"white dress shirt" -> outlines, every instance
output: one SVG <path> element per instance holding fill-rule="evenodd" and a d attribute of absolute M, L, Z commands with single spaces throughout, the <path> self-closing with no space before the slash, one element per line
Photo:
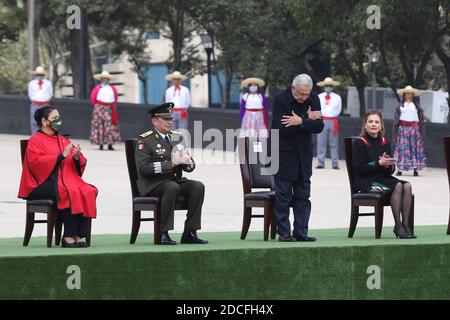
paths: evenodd
<path fill-rule="evenodd" d="M 403 121 L 414 122 L 419 122 L 418 113 L 415 104 L 412 102 L 404 102 L 404 105 L 400 107 L 400 117 L 399 119 Z"/>
<path fill-rule="evenodd" d="M 174 103 L 174 107 L 177 108 L 187 108 L 190 106 L 191 100 L 191 96 L 188 88 L 180 85 L 180 87 L 177 91 L 175 87 L 176 86 L 172 86 L 167 89 L 165 93 L 165 103 L 170 102 Z"/>
<path fill-rule="evenodd" d="M 246 103 L 245 104 L 245 108 L 248 109 L 262 109 L 264 108 L 263 104 L 263 100 L 260 94 L 250 94 L 246 93 L 245 95 L 244 93 L 243 99 Z"/>
<path fill-rule="evenodd" d="M 321 103 L 321 111 L 323 116 L 333 118 L 338 117 L 342 110 L 342 101 L 341 97 L 337 94 L 333 92 L 330 93 L 330 99 L 328 100 L 325 98 L 327 94 L 328 93 L 324 92 L 318 95 Z"/>
<path fill-rule="evenodd" d="M 39 87 L 39 80 L 37 79 L 33 79 L 35 80 L 30 81 L 28 85 L 28 95 L 30 100 L 32 101 L 43 102 L 50 101 L 53 95 L 53 89 L 51 81 L 44 79 L 42 81 L 42 85 L 43 86 Z"/>
<path fill-rule="evenodd" d="M 111 86 L 109 84 L 107 85 L 101 85 L 101 87 L 98 92 L 97 96 L 97 100 L 103 102 L 107 103 L 111 103 L 115 102 L 114 92 Z"/>

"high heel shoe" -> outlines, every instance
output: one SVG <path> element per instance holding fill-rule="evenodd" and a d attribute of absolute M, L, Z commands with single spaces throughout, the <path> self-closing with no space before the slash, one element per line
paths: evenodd
<path fill-rule="evenodd" d="M 65 242 L 67 241 L 63 238 L 61 242 L 61 246 L 65 248 L 77 248 L 79 247 L 77 243 L 75 242 L 71 243 Z"/>
<path fill-rule="evenodd" d="M 409 236 L 409 238 L 414 239 L 418 237 L 408 228 L 410 227 L 408 227 L 403 224 L 403 228 L 405 231 Z"/>
<path fill-rule="evenodd" d="M 397 240 L 398 238 L 403 239 L 409 239 L 411 238 L 409 234 L 402 228 L 398 228 L 396 227 L 398 226 L 394 227 L 393 232 L 396 236 Z"/>

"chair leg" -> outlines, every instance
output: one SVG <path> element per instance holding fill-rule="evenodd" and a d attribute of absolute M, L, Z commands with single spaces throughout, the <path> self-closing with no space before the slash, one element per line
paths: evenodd
<path fill-rule="evenodd" d="M 54 230 L 55 220 L 55 211 L 52 207 L 47 214 L 47 246 L 49 249 L 52 245 L 53 234 Z"/>
<path fill-rule="evenodd" d="M 449 210 L 449 220 L 448 224 L 447 235 L 450 235 L 450 208 Z"/>
<path fill-rule="evenodd" d="M 34 227 L 35 213 L 33 212 L 27 212 L 26 215 L 26 224 L 25 233 L 24 237 L 23 246 L 28 246 Z"/>
<path fill-rule="evenodd" d="M 276 238 L 277 228 L 277 222 L 274 207 L 274 203 L 272 203 L 272 208 L 271 225 L 271 239 L 275 239 Z"/>
<path fill-rule="evenodd" d="M 411 201 L 410 215 L 409 224 L 410 231 L 414 233 L 414 221 L 415 199 L 414 195 L 413 194 Z"/>
<path fill-rule="evenodd" d="M 88 223 L 86 239 L 86 243 L 89 248 L 91 245 L 91 240 L 92 224 L 92 219 L 90 218 Z"/>
<path fill-rule="evenodd" d="M 269 231 L 271 223 L 272 213 L 272 203 L 268 202 L 267 201 L 264 205 L 264 241 L 267 241 L 269 237 Z"/>
<path fill-rule="evenodd" d="M 243 216 L 243 222 L 241 234 L 241 240 L 245 240 L 250 226 L 251 220 L 251 216 L 252 208 L 250 207 L 244 207 Z"/>
<path fill-rule="evenodd" d="M 55 246 L 59 246 L 61 241 L 62 233 L 62 220 L 60 215 L 58 214 L 56 214 L 55 221 Z"/>
<path fill-rule="evenodd" d="M 352 204 L 351 215 L 350 228 L 349 226 L 348 238 L 352 238 L 356 229 L 357 224 L 359 216 L 359 206 L 356 206 Z"/>
<path fill-rule="evenodd" d="M 384 208 L 383 204 L 380 203 L 375 206 L 375 235 L 376 239 L 380 239 L 381 237 L 383 222 L 383 216 Z"/>
<path fill-rule="evenodd" d="M 132 228 L 130 240 L 130 244 L 134 244 L 137 238 L 139 232 L 141 221 L 141 211 L 133 211 L 132 226 Z"/>
<path fill-rule="evenodd" d="M 161 216 L 160 211 L 160 206 L 158 206 L 154 211 L 154 244 L 160 244 L 161 242 L 161 227 L 160 220 Z"/>

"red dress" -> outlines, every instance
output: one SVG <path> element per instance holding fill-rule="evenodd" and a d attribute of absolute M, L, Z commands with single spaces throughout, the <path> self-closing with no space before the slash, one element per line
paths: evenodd
<path fill-rule="evenodd" d="M 37 132 L 29 139 L 24 161 L 18 197 L 20 198 L 27 199 L 32 191 L 44 182 L 49 177 L 63 152 L 66 146 L 72 142 L 64 136 L 48 135 L 41 132 Z M 77 161 L 73 158 L 73 154 L 71 151 L 68 156 L 61 161 L 57 172 L 57 209 L 64 209 L 70 208 L 71 214 L 83 214 L 84 217 L 91 218 L 96 218 L 96 199 L 98 192 L 97 188 L 83 181 L 81 176 L 84 171 L 87 161 L 83 155 L 79 152 L 79 166 L 77 169 Z"/>

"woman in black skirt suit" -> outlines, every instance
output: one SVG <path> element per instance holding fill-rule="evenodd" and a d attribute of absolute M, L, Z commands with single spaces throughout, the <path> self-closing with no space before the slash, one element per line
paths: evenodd
<path fill-rule="evenodd" d="M 395 170 L 395 165 L 396 159 L 390 157 L 391 152 L 390 145 L 384 136 L 385 132 L 384 125 L 381 113 L 376 111 L 371 111 L 365 115 L 361 133 L 359 139 L 355 140 L 353 146 L 353 155 L 352 160 L 354 175 L 354 192 L 382 192 L 390 195 L 391 206 L 395 223 L 394 232 L 397 238 L 408 239 L 417 237 L 411 231 L 409 227 L 409 220 L 411 211 L 412 195 L 412 187 L 410 183 L 393 177 L 392 174 Z"/>

